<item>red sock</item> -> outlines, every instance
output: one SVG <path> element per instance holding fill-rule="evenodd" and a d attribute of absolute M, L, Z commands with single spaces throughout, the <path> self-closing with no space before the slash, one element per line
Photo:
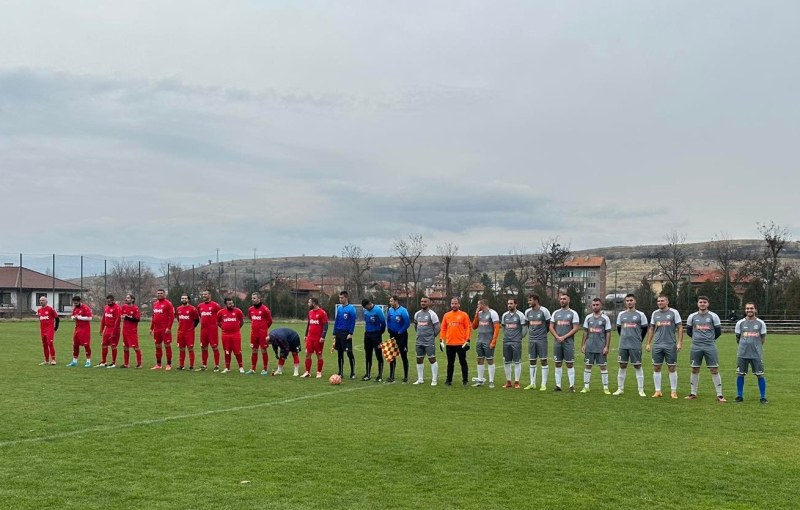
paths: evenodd
<path fill-rule="evenodd" d="M 213 353 L 214 355 L 215 366 L 219 366 L 220 362 L 220 353 L 218 349 L 214 349 Z"/>
<path fill-rule="evenodd" d="M 130 354 L 129 349 L 124 349 L 123 351 L 124 365 L 129 365 L 130 358 Z"/>
<path fill-rule="evenodd" d="M 305 370 L 306 372 L 310 372 L 310 371 L 312 363 L 312 359 L 307 357 L 305 360 Z"/>
<path fill-rule="evenodd" d="M 263 370 L 264 368 L 265 372 L 268 368 L 269 360 L 269 356 L 265 349 L 265 351 L 262 354 Z"/>
<path fill-rule="evenodd" d="M 73 358 L 76 359 L 78 358 L 79 354 L 79 344 L 75 343 L 73 343 Z"/>
<path fill-rule="evenodd" d="M 242 353 L 240 352 L 236 352 L 235 355 L 238 365 L 241 369 L 243 366 L 243 362 Z"/>
<path fill-rule="evenodd" d="M 137 364 L 139 367 L 142 363 L 142 356 L 140 348 L 135 350 L 136 354 Z"/>
<path fill-rule="evenodd" d="M 184 349 L 180 349 L 179 358 L 179 365 L 182 369 L 184 367 L 185 363 L 185 361 L 186 353 Z"/>
<path fill-rule="evenodd" d="M 92 353 L 90 345 L 86 345 L 85 348 L 86 358 L 89 359 L 91 358 L 91 353 Z"/>
<path fill-rule="evenodd" d="M 191 368 L 194 368 L 195 362 L 195 354 L 194 350 L 190 350 L 189 353 L 189 363 Z"/>
<path fill-rule="evenodd" d="M 56 357 L 56 356 L 54 344 L 53 342 L 49 343 L 50 359 L 51 361 L 55 361 Z"/>
<path fill-rule="evenodd" d="M 163 348 L 161 344 L 157 344 L 156 347 L 156 357 L 157 365 L 161 365 L 163 356 Z"/>
<path fill-rule="evenodd" d="M 299 365 L 299 357 L 298 353 L 294 352 L 292 353 L 293 359 L 293 364 L 295 365 Z"/>
<path fill-rule="evenodd" d="M 285 359 L 280 357 L 278 363 L 280 368 L 284 368 L 283 367 L 285 363 Z"/>
<path fill-rule="evenodd" d="M 43 342 L 42 347 L 43 347 L 44 361 L 49 361 L 50 357 L 50 348 L 47 342 Z"/>
<path fill-rule="evenodd" d="M 202 359 L 202 364 L 203 366 L 207 366 L 208 358 L 208 349 L 206 348 L 205 347 L 202 351 L 201 357 Z"/>
<path fill-rule="evenodd" d="M 254 372 L 256 370 L 258 359 L 258 353 L 254 351 L 251 355 L 251 368 Z"/>
<path fill-rule="evenodd" d="M 317 362 L 317 371 L 321 373 L 323 369 L 324 364 L 324 360 L 322 357 L 318 357 Z"/>
<path fill-rule="evenodd" d="M 231 358 L 231 354 L 230 353 L 226 351 L 225 356 L 225 365 L 226 369 L 230 369 Z"/>
<path fill-rule="evenodd" d="M 116 365 L 116 363 L 118 352 L 118 348 L 116 347 L 112 347 L 111 350 L 112 360 L 112 364 Z"/>
<path fill-rule="evenodd" d="M 172 360 L 172 349 L 170 344 L 166 344 L 168 345 L 165 345 L 167 364 L 171 366 Z"/>
<path fill-rule="evenodd" d="M 101 361 L 104 365 L 106 363 L 106 359 L 108 354 L 108 346 L 102 346 L 102 352 Z"/>

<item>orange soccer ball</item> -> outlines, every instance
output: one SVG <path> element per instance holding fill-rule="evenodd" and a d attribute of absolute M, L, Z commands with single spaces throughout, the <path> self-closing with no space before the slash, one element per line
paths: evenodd
<path fill-rule="evenodd" d="M 331 385 L 340 385 L 342 381 L 342 380 L 341 376 L 337 374 L 334 374 L 330 376 L 329 381 Z"/>

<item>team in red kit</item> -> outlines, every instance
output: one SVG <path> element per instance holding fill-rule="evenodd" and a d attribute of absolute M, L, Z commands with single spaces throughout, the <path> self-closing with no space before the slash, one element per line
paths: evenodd
<path fill-rule="evenodd" d="M 39 300 L 40 307 L 37 311 L 37 316 L 40 326 L 40 333 L 44 357 L 44 361 L 39 365 L 56 365 L 56 356 L 54 344 L 55 331 L 59 328 L 60 319 L 55 309 L 48 305 L 48 301 L 46 297 L 42 296 Z"/>
<path fill-rule="evenodd" d="M 269 357 L 267 348 L 268 342 L 269 329 L 273 323 L 272 314 L 268 307 L 262 303 L 261 296 L 258 292 L 254 292 L 251 296 L 252 305 L 248 311 L 248 315 L 251 322 L 251 330 L 250 345 L 252 350 L 251 357 L 251 367 L 247 374 L 256 374 L 259 351 L 261 353 L 263 364 L 263 369 L 260 375 L 268 375 L 268 371 Z"/>
<path fill-rule="evenodd" d="M 165 370 L 171 370 L 172 358 L 172 327 L 174 323 L 175 315 L 174 307 L 170 301 L 166 299 L 166 292 L 162 289 L 157 289 L 157 300 L 152 304 L 152 318 L 150 331 L 155 343 L 156 363 L 150 370 L 161 370 L 164 351 L 166 351 L 166 363 Z"/>
<path fill-rule="evenodd" d="M 222 333 L 222 341 L 225 358 L 225 368 L 222 373 L 230 373 L 231 357 L 235 356 L 238 363 L 240 372 L 245 373 L 242 362 L 241 339 L 241 328 L 244 323 L 244 315 L 238 308 L 234 307 L 233 299 L 228 297 L 224 299 L 225 306 L 217 315 L 217 323 Z"/>
<path fill-rule="evenodd" d="M 113 295 L 110 294 L 106 296 L 106 303 L 100 325 L 101 349 L 101 362 L 97 366 L 102 368 L 106 367 L 115 369 L 118 352 L 118 345 L 120 340 L 121 328 L 121 320 L 122 312 L 121 307 L 117 304 Z M 107 364 L 107 358 L 110 348 L 112 359 L 110 364 Z"/>
<path fill-rule="evenodd" d="M 222 308 L 217 302 L 212 300 L 210 292 L 206 290 L 201 293 L 201 301 L 197 306 L 200 317 L 200 340 L 202 355 L 200 370 L 206 371 L 208 363 L 208 353 L 209 345 L 212 349 L 214 358 L 214 371 L 219 372 L 220 354 L 218 346 L 219 342 L 219 333 L 217 323 L 217 315 Z"/>
<path fill-rule="evenodd" d="M 178 329 L 177 340 L 179 351 L 179 370 L 185 370 L 185 365 L 187 350 L 189 355 L 189 369 L 194 371 L 195 357 L 194 347 L 195 343 L 195 330 L 200 321 L 199 313 L 195 307 L 189 303 L 190 299 L 186 293 L 181 296 L 181 306 L 177 308 Z"/>

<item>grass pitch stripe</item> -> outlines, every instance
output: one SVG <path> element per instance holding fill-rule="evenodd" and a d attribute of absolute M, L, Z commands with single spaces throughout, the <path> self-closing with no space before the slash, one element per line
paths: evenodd
<path fill-rule="evenodd" d="M 157 425 L 174 421 L 198 418 L 219 414 L 232 413 L 276 406 L 325 397 L 331 395 L 338 395 L 373 388 L 379 388 L 383 385 L 372 385 L 333 391 L 329 391 L 285 399 L 244 406 L 240 406 L 164 417 L 118 424 L 100 426 L 43 436 L 4 441 L 0 442 L 0 448 L 26 444 L 50 441 L 99 432 L 107 432 L 143 426 Z"/>

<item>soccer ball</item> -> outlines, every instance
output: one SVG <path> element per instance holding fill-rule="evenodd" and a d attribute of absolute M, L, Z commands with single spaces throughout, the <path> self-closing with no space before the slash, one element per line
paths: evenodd
<path fill-rule="evenodd" d="M 334 374 L 330 376 L 329 381 L 331 385 L 340 385 L 342 381 L 342 380 L 341 376 L 337 374 Z"/>

